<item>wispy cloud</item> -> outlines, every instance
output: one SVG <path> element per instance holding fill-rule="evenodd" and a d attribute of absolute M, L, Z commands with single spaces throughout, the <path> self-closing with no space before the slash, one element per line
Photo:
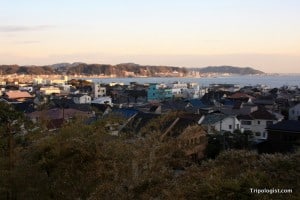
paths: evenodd
<path fill-rule="evenodd" d="M 40 31 L 52 28 L 55 26 L 48 25 L 44 25 L 30 26 L 15 26 L 9 25 L 7 26 L 0 26 L 0 32 L 7 32 L 7 33 L 12 32 L 16 32 L 33 31 Z"/>

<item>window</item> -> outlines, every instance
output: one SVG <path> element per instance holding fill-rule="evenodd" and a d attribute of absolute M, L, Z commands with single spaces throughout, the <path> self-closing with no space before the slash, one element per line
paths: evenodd
<path fill-rule="evenodd" d="M 229 125 L 229 129 L 232 129 L 232 125 Z"/>
<path fill-rule="evenodd" d="M 261 133 L 260 132 L 256 132 L 255 135 L 256 137 L 260 137 L 261 135 Z"/>
<path fill-rule="evenodd" d="M 261 124 L 260 121 L 257 121 L 257 124 Z"/>
<path fill-rule="evenodd" d="M 250 121 L 242 121 L 241 124 L 244 125 L 252 125 L 252 122 Z"/>

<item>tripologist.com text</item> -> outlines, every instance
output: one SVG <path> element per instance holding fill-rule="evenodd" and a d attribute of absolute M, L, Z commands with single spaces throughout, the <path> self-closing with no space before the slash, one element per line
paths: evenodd
<path fill-rule="evenodd" d="M 252 193 L 261 194 L 285 194 L 283 193 L 289 194 L 293 193 L 293 190 L 291 189 L 281 189 L 275 188 L 269 189 L 263 188 L 265 189 L 250 188 L 250 192 Z"/>

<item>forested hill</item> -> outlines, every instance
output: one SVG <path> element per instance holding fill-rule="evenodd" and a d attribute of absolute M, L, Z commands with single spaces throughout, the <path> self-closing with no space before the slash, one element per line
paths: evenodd
<path fill-rule="evenodd" d="M 242 68 L 243 67 L 223 66 L 211 66 L 203 68 L 186 68 L 180 67 L 164 66 L 142 65 L 131 63 L 126 63 L 114 65 L 106 64 L 93 64 L 79 63 L 72 63 L 74 64 L 66 63 L 60 63 L 51 65 L 43 66 L 30 66 L 8 65 L 0 65 L 0 74 L 5 75 L 9 74 L 46 75 L 64 74 L 69 75 L 84 75 L 88 76 L 95 75 L 100 75 L 109 76 L 113 75 L 117 77 L 140 76 L 146 76 L 150 77 L 161 76 L 175 76 L 180 75 L 185 76 L 191 71 L 198 71 L 203 74 L 208 73 L 224 73 L 245 75 L 250 74 L 263 74 L 264 72 L 248 67 Z"/>
<path fill-rule="evenodd" d="M 56 64 L 47 66 L 30 66 L 8 65 L 0 65 L 0 73 L 4 75 L 9 74 L 27 74 L 40 75 L 44 74 L 49 75 L 59 74 L 76 75 L 74 74 L 81 75 L 104 75 L 106 76 L 115 75 L 119 77 L 134 75 L 141 76 L 159 76 L 164 74 L 167 75 L 175 75 L 179 73 L 183 75 L 187 75 L 188 71 L 186 68 L 166 66 L 160 66 L 140 65 L 132 63 L 127 63 L 115 65 L 103 64 L 95 64 L 75 63 L 71 64 L 65 63 Z"/>
<path fill-rule="evenodd" d="M 198 71 L 202 73 L 221 73 L 238 74 L 242 75 L 253 74 L 264 74 L 264 72 L 248 67 L 242 67 L 224 66 L 210 66 L 208 67 L 195 69 Z"/>

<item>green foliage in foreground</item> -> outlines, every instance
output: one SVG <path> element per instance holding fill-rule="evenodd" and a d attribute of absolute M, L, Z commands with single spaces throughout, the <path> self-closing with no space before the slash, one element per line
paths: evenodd
<path fill-rule="evenodd" d="M 80 122 L 69 124 L 56 133 L 29 133 L 21 139 L 17 135 L 15 139 L 14 160 L 14 168 L 9 173 L 7 168 L 8 158 L 4 152 L 0 154 L 0 199 L 7 199 L 7 190 L 14 191 L 14 199 L 129 199 L 299 199 L 300 178 L 299 153 L 287 155 L 276 154 L 272 155 L 259 155 L 255 152 L 243 151 L 227 151 L 220 154 L 216 159 L 204 161 L 200 165 L 191 163 L 178 148 L 176 141 L 171 140 L 164 142 L 159 141 L 159 133 L 148 134 L 144 139 L 115 137 L 108 135 L 104 128 L 104 121 L 90 125 L 85 125 Z M 266 188 L 293 189 L 293 194 L 250 194 L 250 188 Z M 13 183 L 7 182 L 9 174 L 14 178 Z M 5 144 L 6 136 L 1 136 L 1 144 Z"/>

